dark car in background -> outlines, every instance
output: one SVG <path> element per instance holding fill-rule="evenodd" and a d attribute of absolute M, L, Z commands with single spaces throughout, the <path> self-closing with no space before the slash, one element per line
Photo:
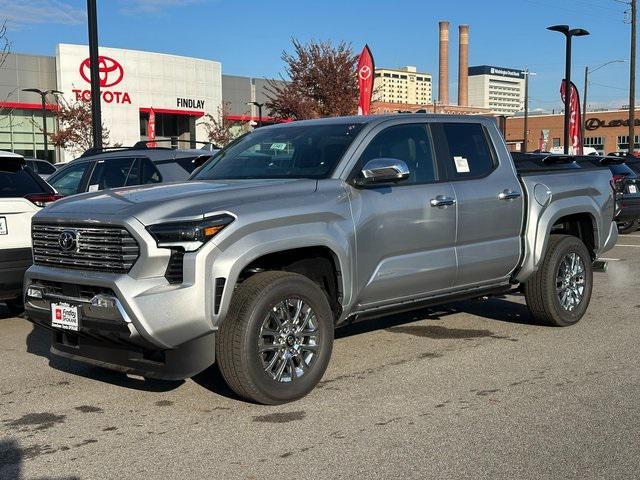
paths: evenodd
<path fill-rule="evenodd" d="M 112 188 L 158 183 L 188 180 L 193 171 L 213 156 L 216 150 L 194 149 L 178 149 L 163 147 L 148 148 L 143 141 L 131 147 L 123 147 L 89 151 L 61 167 L 47 179 L 59 194 L 66 196 Z"/>
<path fill-rule="evenodd" d="M 635 165 L 632 158 L 615 156 L 600 157 L 590 156 L 578 157 L 578 163 L 586 165 L 591 165 L 599 167 L 608 167 L 612 174 L 612 186 L 616 193 L 616 200 L 617 206 L 615 220 L 618 226 L 619 233 L 626 234 L 634 232 L 640 225 L 640 175 L 631 165 Z"/>
<path fill-rule="evenodd" d="M 43 179 L 46 180 L 54 173 L 57 171 L 56 166 L 45 160 L 38 159 L 32 158 L 25 158 L 26 165 Z"/>

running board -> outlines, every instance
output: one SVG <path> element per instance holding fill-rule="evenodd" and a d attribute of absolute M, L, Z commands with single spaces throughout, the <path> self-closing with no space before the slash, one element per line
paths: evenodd
<path fill-rule="evenodd" d="M 509 284 L 505 284 L 498 286 L 475 289 L 471 291 L 467 291 L 425 299 L 420 299 L 405 301 L 399 304 L 378 307 L 355 313 L 343 321 L 339 326 L 346 325 L 361 321 L 423 308 L 434 306 L 482 297 L 490 297 L 505 294 L 514 291 L 514 286 Z"/>

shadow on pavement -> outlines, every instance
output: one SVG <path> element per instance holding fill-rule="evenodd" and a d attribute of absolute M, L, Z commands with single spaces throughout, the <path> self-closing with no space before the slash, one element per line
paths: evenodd
<path fill-rule="evenodd" d="M 0 320 L 21 316 L 21 314 L 16 315 L 16 314 L 11 312 L 7 306 L 2 302 L 0 302 Z"/>
<path fill-rule="evenodd" d="M 473 300 L 453 303 L 435 307 L 431 307 L 360 321 L 338 328 L 335 333 L 335 339 L 345 338 L 378 330 L 382 330 L 401 325 L 421 320 L 439 320 L 451 315 L 459 313 L 466 313 L 478 316 L 486 319 L 504 322 L 522 324 L 534 324 L 526 305 L 508 300 L 506 296 L 498 296 L 483 300 Z"/>
<path fill-rule="evenodd" d="M 128 376 L 123 373 L 89 365 L 54 355 L 50 353 L 51 337 L 51 332 L 41 327 L 33 325 L 32 330 L 28 335 L 26 340 L 27 352 L 47 358 L 51 367 L 64 372 L 126 388 L 154 392 L 164 392 L 173 390 L 182 385 L 185 381 L 172 381 L 140 378 Z"/>
<path fill-rule="evenodd" d="M 21 479 L 22 466 L 25 460 L 33 459 L 42 455 L 52 453 L 49 445 L 34 445 L 27 447 L 20 447 L 17 441 L 13 439 L 4 439 L 0 441 L 0 478 L 10 480 Z M 63 477 L 55 477 L 56 480 L 80 480 L 77 476 Z M 36 479 L 45 480 L 53 480 L 53 477 L 35 477 Z"/>

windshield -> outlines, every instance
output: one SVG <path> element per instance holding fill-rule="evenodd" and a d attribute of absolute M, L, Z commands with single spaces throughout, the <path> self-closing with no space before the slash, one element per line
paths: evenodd
<path fill-rule="evenodd" d="M 258 129 L 233 143 L 213 157 L 193 178 L 198 180 L 221 179 L 318 178 L 325 178 L 329 176 L 350 144 L 361 129 L 363 124 L 355 123 L 350 124 L 308 125 L 303 126 L 289 125 L 277 128 Z"/>

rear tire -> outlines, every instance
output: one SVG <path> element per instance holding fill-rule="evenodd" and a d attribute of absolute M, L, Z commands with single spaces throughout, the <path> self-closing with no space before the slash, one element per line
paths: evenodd
<path fill-rule="evenodd" d="M 626 222 L 620 223 L 618 225 L 618 230 L 619 234 L 630 234 L 634 232 L 638 229 L 640 225 L 640 221 L 637 219 Z"/>
<path fill-rule="evenodd" d="M 327 367 L 331 356 L 334 334 L 334 318 L 326 294 L 318 285 L 303 275 L 278 270 L 255 274 L 240 284 L 234 293 L 231 305 L 217 335 L 217 361 L 223 377 L 232 390 L 245 399 L 259 403 L 272 405 L 290 402 L 304 397 L 319 383 Z"/>
<path fill-rule="evenodd" d="M 547 325 L 564 327 L 576 324 L 585 313 L 590 301 L 593 284 L 592 260 L 589 251 L 582 241 L 577 237 L 565 235 L 551 235 L 546 253 L 538 270 L 525 284 L 524 291 L 528 308 L 536 321 Z"/>

